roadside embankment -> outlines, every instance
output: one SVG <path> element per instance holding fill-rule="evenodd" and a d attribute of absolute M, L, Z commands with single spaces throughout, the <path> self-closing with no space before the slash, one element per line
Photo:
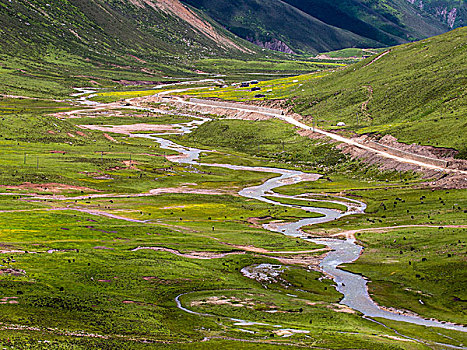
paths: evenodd
<path fill-rule="evenodd" d="M 176 97 L 166 101 L 178 105 L 190 106 L 190 108 L 201 108 L 204 113 L 212 112 L 210 113 L 230 116 L 232 114 L 243 119 L 255 119 L 251 115 L 261 115 L 268 118 L 277 118 L 285 121 L 302 129 L 301 133 L 313 138 L 315 134 L 341 143 L 341 149 L 352 156 L 361 158 L 367 162 L 384 166 L 387 165 L 394 169 L 402 171 L 413 171 L 422 172 L 427 177 L 436 177 L 444 179 L 443 174 L 448 174 L 455 179 L 439 184 L 435 181 L 429 185 L 435 186 L 459 188 L 467 188 L 467 172 L 459 161 L 451 161 L 437 157 L 432 157 L 415 153 L 396 147 L 383 144 L 367 138 L 363 141 L 358 138 L 349 138 L 330 132 L 311 127 L 301 122 L 299 118 L 295 115 L 289 115 L 284 111 L 280 109 L 238 103 L 208 100 L 193 98 L 186 100 Z M 238 112 L 249 113 L 247 117 L 238 116 Z"/>

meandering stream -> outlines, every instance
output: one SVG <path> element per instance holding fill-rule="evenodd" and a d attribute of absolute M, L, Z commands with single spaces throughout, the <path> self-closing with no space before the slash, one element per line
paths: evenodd
<path fill-rule="evenodd" d="M 357 261 L 363 249 L 354 239 L 311 238 L 301 230 L 302 227 L 338 219 L 344 216 L 364 212 L 367 207 L 364 203 L 353 199 L 337 197 L 332 202 L 342 204 L 348 208 L 345 212 L 333 209 L 287 204 L 272 200 L 271 197 L 284 198 L 298 200 L 305 198 L 301 196 L 289 196 L 276 194 L 273 190 L 285 185 L 317 180 L 320 176 L 316 174 L 309 174 L 296 170 L 267 167 L 258 167 L 223 164 L 202 163 L 198 161 L 201 154 L 212 150 L 204 150 L 180 145 L 170 140 L 164 139 L 161 134 L 132 134 L 131 137 L 140 137 L 152 139 L 159 144 L 161 148 L 178 152 L 179 155 L 169 157 L 172 162 L 199 166 L 218 167 L 242 171 L 251 171 L 277 174 L 278 176 L 270 179 L 259 185 L 246 188 L 239 191 L 239 195 L 245 197 L 280 206 L 299 208 L 308 212 L 321 214 L 320 218 L 306 218 L 293 222 L 278 224 L 268 224 L 262 225 L 265 229 L 306 240 L 320 245 L 324 245 L 332 249 L 321 262 L 320 266 L 323 272 L 332 277 L 337 285 L 337 290 L 344 295 L 340 303 L 360 312 L 366 317 L 387 319 L 425 326 L 455 330 L 466 332 L 466 327 L 445 322 L 387 311 L 379 307 L 371 298 L 368 292 L 367 281 L 364 277 L 338 268 L 341 265 Z M 189 123 L 173 124 L 182 133 L 188 133 L 203 123 L 210 120 L 209 118 L 200 118 Z M 193 314 L 206 315 L 191 311 L 181 305 L 178 295 L 176 302 L 180 309 Z M 306 202 L 320 202 L 321 200 L 306 198 Z M 245 325 L 258 323 L 237 320 Z M 148 108 L 139 108 L 151 111 L 158 112 L 160 111 Z M 322 202 L 330 202 L 329 198 L 324 198 Z M 133 105 L 126 108 L 135 108 Z"/>
<path fill-rule="evenodd" d="M 366 205 L 362 202 L 348 198 L 340 203 L 337 196 L 335 201 L 346 206 L 348 210 L 344 212 L 333 209 L 320 208 L 311 206 L 301 206 L 281 203 L 270 199 L 272 197 L 295 199 L 303 199 L 303 197 L 293 196 L 276 195 L 273 190 L 286 184 L 291 184 L 318 179 L 319 175 L 307 174 L 297 170 L 265 167 L 255 167 L 225 164 L 202 163 L 198 161 L 201 153 L 211 151 L 182 146 L 159 136 L 143 134 L 135 134 L 132 136 L 150 138 L 159 144 L 161 148 L 179 152 L 180 156 L 173 156 L 170 161 L 186 164 L 201 166 L 218 167 L 242 171 L 252 171 L 278 174 L 279 176 L 268 180 L 258 186 L 249 187 L 239 191 L 239 195 L 276 205 L 288 207 L 300 208 L 306 211 L 321 214 L 321 217 L 303 219 L 293 222 L 281 224 L 266 224 L 262 226 L 268 230 L 303 239 L 317 244 L 325 245 L 333 250 L 323 259 L 320 266 L 324 273 L 332 277 L 337 285 L 337 290 L 345 296 L 339 303 L 346 305 L 368 317 L 376 317 L 426 326 L 437 327 L 461 331 L 466 331 L 465 326 L 425 319 L 420 317 L 394 313 L 382 309 L 370 298 L 367 287 L 367 280 L 362 276 L 339 269 L 339 265 L 350 263 L 358 259 L 363 249 L 354 239 L 310 238 L 300 229 L 306 226 L 338 219 L 344 216 L 364 212 Z M 323 202 L 330 202 L 324 198 Z"/>

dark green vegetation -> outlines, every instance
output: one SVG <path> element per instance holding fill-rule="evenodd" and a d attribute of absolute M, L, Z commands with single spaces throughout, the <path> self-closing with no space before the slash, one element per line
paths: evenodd
<path fill-rule="evenodd" d="M 283 52 L 312 53 L 330 51 L 348 47 L 378 47 L 394 45 L 443 33 L 451 28 L 465 25 L 466 6 L 463 1 L 449 0 L 428 2 L 424 1 L 421 8 L 418 1 L 414 4 L 404 0 L 373 1 L 365 0 L 347 0 L 335 2 L 323 0 L 267 0 L 263 1 L 243 0 L 234 2 L 226 0 L 181 0 L 205 12 L 232 32 L 241 37 L 262 46 Z"/>

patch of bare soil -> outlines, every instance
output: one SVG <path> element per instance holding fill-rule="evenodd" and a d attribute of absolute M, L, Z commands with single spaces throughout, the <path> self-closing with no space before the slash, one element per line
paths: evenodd
<path fill-rule="evenodd" d="M 31 196 L 30 199 L 37 199 L 41 200 L 46 199 L 61 201 L 69 201 L 90 199 L 103 198 L 128 198 L 145 197 L 167 193 L 176 193 L 199 194 L 217 195 L 234 194 L 234 192 L 225 191 L 208 189 L 203 189 L 191 188 L 184 186 L 172 188 L 159 188 L 151 190 L 147 193 L 118 194 L 112 193 L 89 194 L 71 197 L 62 195 L 37 195 L 32 193 L 26 194 Z M 26 210 L 14 210 L 17 211 L 21 211 L 44 210 L 42 209 L 30 209 Z M 55 208 L 52 210 L 67 210 L 67 208 Z M 100 191 L 88 189 L 90 191 L 98 192 Z M 5 193 L 5 195 L 10 195 L 10 193 Z M 70 211 L 74 209 L 70 207 Z"/>
<path fill-rule="evenodd" d="M 248 308 L 253 309 L 256 304 L 253 298 L 244 298 L 244 299 L 233 296 L 229 297 L 222 295 L 220 296 L 212 296 L 202 300 L 191 301 L 190 306 L 195 307 L 206 305 L 226 305 L 236 307 L 244 307 Z M 268 305 L 264 304 L 264 307 L 274 309 L 277 307 L 271 303 Z"/>
<path fill-rule="evenodd" d="M 100 191 L 93 189 L 85 187 L 68 185 L 64 184 L 54 183 L 34 184 L 27 182 L 20 185 L 0 185 L 0 188 L 4 188 L 12 190 L 30 190 L 44 192 L 60 193 L 74 191 L 98 192 Z"/>
<path fill-rule="evenodd" d="M 376 165 L 381 171 L 393 171 L 408 172 L 413 171 L 422 174 L 423 178 L 428 180 L 425 185 L 436 188 L 451 189 L 463 189 L 467 188 L 467 175 L 455 173 L 443 173 L 439 171 L 419 166 L 415 164 L 401 162 L 397 160 L 381 156 L 377 153 L 344 143 L 340 143 L 336 147 L 353 158 L 358 158 L 364 162 L 371 165 Z M 352 140 L 365 145 L 372 141 L 409 153 L 426 157 L 448 161 L 449 163 L 448 169 L 467 170 L 467 160 L 454 159 L 454 156 L 458 153 L 454 149 L 440 148 L 415 144 L 408 145 L 397 141 L 395 137 L 387 135 L 379 139 L 371 137 L 368 135 L 361 136 L 352 138 Z M 307 130 L 299 130 L 298 134 L 314 139 L 326 139 L 330 142 L 336 142 L 323 135 Z"/>
<path fill-rule="evenodd" d="M 17 297 L 4 297 L 0 299 L 0 304 L 17 304 L 19 303 L 17 299 L 19 298 Z"/>
<path fill-rule="evenodd" d="M 336 312 L 350 313 L 352 314 L 356 313 L 355 310 L 354 310 L 347 306 L 342 304 L 332 303 L 330 304 L 320 301 L 317 302 L 305 301 L 306 304 L 312 306 L 323 306 Z"/>
<path fill-rule="evenodd" d="M 356 312 L 356 311 L 347 306 L 342 304 L 338 304 L 334 303 L 327 306 L 330 309 L 336 312 L 346 313 L 355 314 Z"/>
<path fill-rule="evenodd" d="M 168 252 L 173 254 L 179 256 L 192 259 L 200 259 L 205 260 L 222 258 L 229 255 L 233 255 L 244 254 L 244 252 L 229 252 L 225 253 L 203 252 L 198 252 L 182 253 L 176 250 L 167 248 L 159 247 L 137 247 L 131 251 L 146 250 L 150 250 Z"/>
<path fill-rule="evenodd" d="M 389 49 L 389 50 L 382 53 L 376 57 L 370 62 L 364 66 L 364 68 L 371 65 L 383 57 L 391 52 L 391 49 Z"/>
<path fill-rule="evenodd" d="M 170 125 L 163 125 L 151 124 L 139 123 L 141 124 L 121 125 L 110 126 L 92 125 L 79 125 L 80 128 L 92 130 L 96 130 L 104 132 L 108 132 L 129 135 L 132 133 L 151 131 L 158 132 L 175 132 L 178 130 Z"/>
<path fill-rule="evenodd" d="M 422 174 L 423 178 L 431 180 L 425 183 L 425 185 L 435 188 L 452 189 L 463 189 L 467 188 L 467 175 L 455 173 L 442 173 L 438 171 L 419 166 L 409 163 L 403 163 L 396 160 L 387 158 L 380 156 L 376 153 L 346 144 L 341 144 L 336 147 L 340 149 L 345 153 L 348 154 L 352 157 L 356 157 L 368 164 L 373 164 L 378 166 L 380 170 L 385 170 L 389 171 L 393 170 L 402 172 L 409 171 L 413 171 Z M 464 170 L 466 169 L 467 161 L 463 160 L 452 160 L 452 165 L 448 166 L 451 168 Z M 422 148 L 426 151 L 425 147 L 429 149 L 433 147 L 427 146 L 420 146 L 416 146 Z M 437 157 L 435 158 L 448 160 L 451 162 L 451 158 L 445 158 Z M 407 145 L 399 147 L 402 149 L 406 146 L 411 147 Z M 399 146 L 404 144 L 398 143 Z"/>
<path fill-rule="evenodd" d="M 227 193 L 226 191 L 207 189 L 192 188 L 184 186 L 179 186 L 181 187 L 167 188 L 159 188 L 150 190 L 149 193 L 153 195 L 168 193 L 173 193 L 194 194 L 218 195 L 228 194 Z"/>
<path fill-rule="evenodd" d="M 379 143 L 399 149 L 408 152 L 424 156 L 435 158 L 440 158 L 452 161 L 458 161 L 453 157 L 458 153 L 456 150 L 447 148 L 429 146 L 425 146 L 419 145 L 414 143 L 410 145 L 398 142 L 397 138 L 391 135 L 386 135 L 378 140 Z M 458 160 L 461 167 L 462 162 L 467 170 L 467 161 Z"/>
<path fill-rule="evenodd" d="M 12 250 L 0 249 L 0 254 L 22 254 L 26 253 L 26 251 L 20 250 Z M 27 252 L 30 253 L 34 254 L 37 252 Z"/>
<path fill-rule="evenodd" d="M 293 105 L 292 105 L 286 100 L 276 99 L 278 100 L 260 100 L 242 101 L 242 104 L 244 104 L 262 107 L 282 110 L 285 114 L 290 115 L 292 115 L 298 120 L 304 119 L 305 117 L 293 112 Z M 217 99 L 213 99 L 216 100 L 222 101 L 223 100 Z"/>
<path fill-rule="evenodd" d="M 107 139 L 112 142 L 118 143 L 118 141 L 116 140 L 111 136 L 106 133 L 104 133 L 103 136 Z"/>
<path fill-rule="evenodd" d="M 304 174 L 297 176 L 297 177 L 285 179 L 280 181 L 280 183 L 285 185 L 292 184 L 296 183 L 296 179 L 300 179 L 301 182 L 310 181 L 317 181 L 323 175 L 317 174 L 312 174 L 304 173 Z"/>
<path fill-rule="evenodd" d="M 285 265 L 295 265 L 307 267 L 311 268 L 315 270 L 319 270 L 319 266 L 325 255 L 325 253 L 319 256 L 315 256 L 307 254 L 293 254 L 295 255 L 283 256 L 267 256 L 279 261 L 280 262 Z"/>
<path fill-rule="evenodd" d="M 221 35 L 211 24 L 201 18 L 178 0 L 129 0 L 134 4 L 143 8 L 143 4 L 147 4 L 155 9 L 160 10 L 170 15 L 175 16 L 190 24 L 193 27 L 204 35 L 222 46 L 227 47 L 234 48 L 245 53 L 253 51 L 236 44 L 231 40 L 225 36 Z"/>
<path fill-rule="evenodd" d="M 434 188 L 449 189 L 466 189 L 467 187 L 467 175 L 457 174 L 452 174 L 448 176 L 446 176 L 440 177 L 440 178 L 434 181 L 428 183 L 426 184 Z"/>
<path fill-rule="evenodd" d="M 353 158 L 358 158 L 365 163 L 372 165 L 377 165 L 381 171 L 387 171 L 392 170 L 404 172 L 409 171 L 415 171 L 423 174 L 424 178 L 430 178 L 436 176 L 439 172 L 429 169 L 423 168 L 419 166 L 413 164 L 407 163 L 403 163 L 396 160 L 383 157 L 374 152 L 356 147 L 355 146 L 342 143 L 336 147 L 344 152 L 344 153 L 349 155 Z"/>
<path fill-rule="evenodd" d="M 331 140 L 326 136 L 322 134 L 315 133 L 311 130 L 308 130 L 300 129 L 296 132 L 301 136 L 307 137 L 313 139 L 329 140 L 329 142 L 333 141 Z"/>
<path fill-rule="evenodd" d="M 0 268 L 0 275 L 4 274 L 7 275 L 15 276 L 17 277 L 26 275 L 26 271 L 21 269 L 5 268 Z"/>
<path fill-rule="evenodd" d="M 131 169 L 140 171 L 141 170 L 136 167 L 136 165 L 140 164 L 136 161 L 127 160 L 122 162 L 128 169 Z"/>
<path fill-rule="evenodd" d="M 176 106 L 178 110 L 184 113 L 195 112 L 203 114 L 209 114 L 220 115 L 224 116 L 229 119 L 237 119 L 258 121 L 261 120 L 268 120 L 273 118 L 272 116 L 268 116 L 261 113 L 243 111 L 215 106 L 211 106 L 187 105 L 175 102 L 171 104 Z"/>
<path fill-rule="evenodd" d="M 79 250 L 77 249 L 51 249 L 47 250 L 47 253 L 51 254 L 57 252 L 79 252 Z"/>
<path fill-rule="evenodd" d="M 251 227 L 260 228 L 262 228 L 262 221 L 269 220 L 273 218 L 269 216 L 264 216 L 266 217 L 251 217 L 247 219 L 247 222 L 251 224 Z"/>

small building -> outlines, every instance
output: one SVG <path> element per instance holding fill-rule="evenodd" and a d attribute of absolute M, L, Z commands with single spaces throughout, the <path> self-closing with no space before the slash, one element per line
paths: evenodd
<path fill-rule="evenodd" d="M 337 126 L 341 127 L 345 127 L 347 125 L 343 122 L 339 122 L 338 121 Z"/>

